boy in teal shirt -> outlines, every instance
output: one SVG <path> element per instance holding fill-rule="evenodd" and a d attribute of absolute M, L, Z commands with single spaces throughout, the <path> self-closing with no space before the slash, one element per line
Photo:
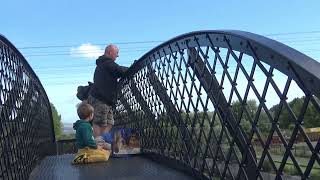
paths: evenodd
<path fill-rule="evenodd" d="M 78 148 L 78 152 L 75 157 L 73 161 L 73 164 L 80 164 L 84 163 L 97 162 L 106 161 L 108 160 L 110 155 L 110 151 L 102 149 L 102 147 L 96 144 L 96 143 L 93 136 L 93 131 L 90 122 L 91 120 L 92 122 L 94 110 L 92 106 L 84 101 L 84 102 L 80 103 L 77 110 L 78 115 L 80 119 L 73 124 L 73 128 L 76 130 L 76 144 Z"/>
<path fill-rule="evenodd" d="M 73 125 L 73 127 L 76 131 L 76 144 L 78 149 L 81 149 L 87 147 L 95 149 L 97 149 L 97 145 L 92 135 L 93 135 L 93 133 L 91 125 L 89 121 L 80 119 L 82 120 L 80 120 L 76 121 Z"/>

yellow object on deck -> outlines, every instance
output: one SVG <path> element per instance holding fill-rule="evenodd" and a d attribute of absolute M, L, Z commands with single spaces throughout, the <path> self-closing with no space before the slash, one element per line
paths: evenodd
<path fill-rule="evenodd" d="M 94 149 L 86 147 L 87 148 L 79 149 L 77 154 L 76 154 L 74 159 L 73 160 L 72 164 L 81 164 L 99 162 L 103 162 L 108 161 L 108 160 L 110 156 L 110 151 L 109 151 L 102 149 Z"/>

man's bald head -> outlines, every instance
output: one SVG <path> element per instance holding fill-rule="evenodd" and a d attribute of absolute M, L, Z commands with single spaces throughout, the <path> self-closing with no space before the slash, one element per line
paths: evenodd
<path fill-rule="evenodd" d="M 119 51 L 118 47 L 112 44 L 108 45 L 105 49 L 105 51 L 104 55 L 110 58 L 115 61 L 118 56 Z"/>

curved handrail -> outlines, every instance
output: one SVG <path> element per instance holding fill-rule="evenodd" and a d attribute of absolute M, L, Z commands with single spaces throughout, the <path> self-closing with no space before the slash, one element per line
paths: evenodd
<path fill-rule="evenodd" d="M 21 53 L 15 47 L 9 40 L 0 34 L 0 64 L 1 62 L 0 73 L 1 78 L 0 85 L 0 108 L 1 146 L 1 166 L 5 167 L 1 172 L 0 177 L 18 179 L 27 179 L 33 168 L 45 155 L 55 154 L 55 139 L 52 113 L 50 103 L 47 95 L 38 77 Z"/>
<path fill-rule="evenodd" d="M 251 50 L 245 46 L 245 41 L 251 42 L 250 43 L 251 48 L 255 50 L 256 55 L 260 57 L 262 61 L 271 65 L 287 75 L 292 75 L 288 68 L 289 65 L 297 68 L 297 73 L 305 79 L 309 79 L 304 83 L 314 93 L 320 96 L 320 86 L 320 66 L 319 62 L 296 50 L 284 44 L 266 37 L 249 32 L 233 30 L 210 30 L 205 31 L 197 31 L 184 34 L 173 38 L 157 46 L 146 53 L 130 68 L 131 74 L 135 73 L 140 69 L 142 64 L 145 64 L 148 59 L 153 56 L 158 56 L 158 52 L 161 51 L 169 52 L 171 47 L 172 52 L 177 51 L 176 45 L 179 45 L 181 49 L 186 48 L 186 44 L 188 43 L 190 47 L 196 47 L 195 37 L 201 39 L 200 45 L 210 45 L 209 41 L 204 39 L 206 39 L 208 35 L 213 40 L 213 44 L 220 47 L 228 48 L 227 41 L 233 45 L 232 50 L 242 51 L 248 54 L 252 54 Z M 264 52 L 271 52 L 274 54 L 269 54 Z M 159 53 L 163 56 L 163 52 Z"/>
<path fill-rule="evenodd" d="M 7 39 L 4 35 L 0 34 L 0 41 L 2 41 L 11 49 L 16 53 L 21 60 L 23 64 L 23 65 L 26 69 L 36 81 L 40 88 L 43 93 L 44 91 L 45 98 L 47 102 L 49 105 L 50 107 L 50 102 L 45 90 L 40 80 L 36 74 L 27 61 L 18 49 Z M 53 128 L 53 122 L 51 108 L 48 109 L 50 116 L 50 122 L 52 123 L 51 125 Z M 52 129 L 53 137 L 53 142 L 55 142 L 54 129 Z"/>
<path fill-rule="evenodd" d="M 146 53 L 133 64 L 129 69 L 127 78 L 121 80 L 120 96 L 117 107 L 116 116 L 118 126 L 128 126 L 140 132 L 144 152 L 176 161 L 202 177 L 234 178 L 253 179 L 264 176 L 262 166 L 269 162 L 275 173 L 276 178 L 281 177 L 288 158 L 292 158 L 294 166 L 301 177 L 309 177 L 314 161 L 310 160 L 308 168 L 303 171 L 293 154 L 289 152 L 293 147 L 298 138 L 305 140 L 306 146 L 319 163 L 320 159 L 314 152 L 318 150 L 313 146 L 303 124 L 305 116 L 314 107 L 313 112 L 320 113 L 319 99 L 320 95 L 320 63 L 305 55 L 281 43 L 262 36 L 247 32 L 228 30 L 218 31 L 198 31 L 180 35 L 157 46 Z M 272 145 L 274 133 L 279 136 L 279 143 L 283 145 L 286 151 L 278 169 L 269 149 Z M 292 109 L 291 96 L 294 90 L 300 91 L 295 100 L 304 102 L 299 109 Z M 222 150 L 224 146 L 231 147 L 226 156 Z M 289 139 L 282 128 L 286 131 L 293 131 Z M 283 116 L 290 118 L 292 122 L 284 122 Z M 255 81 L 255 76 L 262 77 L 264 81 Z M 261 145 L 263 151 L 257 150 L 255 144 Z M 273 99 L 278 100 L 277 104 L 270 104 Z M 294 126 L 294 131 L 286 128 L 290 125 Z M 229 68 L 229 61 L 233 62 L 233 68 Z M 270 124 L 264 127 L 260 127 L 261 123 Z M 212 164 L 217 169 L 209 169 Z M 206 161 L 210 157 L 211 165 Z M 223 131 L 224 137 L 218 133 Z"/>

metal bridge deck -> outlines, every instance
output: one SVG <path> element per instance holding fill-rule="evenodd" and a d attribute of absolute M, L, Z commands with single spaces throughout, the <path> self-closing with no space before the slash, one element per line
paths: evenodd
<path fill-rule="evenodd" d="M 142 156 L 137 156 L 122 158 L 110 158 L 108 162 L 82 165 L 77 165 L 75 166 L 70 163 L 74 155 L 70 154 L 54 156 L 49 156 L 44 159 L 33 171 L 30 176 L 29 180 L 57 180 L 55 179 L 64 180 L 76 180 L 95 179 L 130 180 L 141 180 L 145 179 L 160 180 L 169 179 L 176 180 L 181 179 L 185 180 L 194 179 L 194 178 L 187 175 L 182 172 L 165 166 Z"/>

